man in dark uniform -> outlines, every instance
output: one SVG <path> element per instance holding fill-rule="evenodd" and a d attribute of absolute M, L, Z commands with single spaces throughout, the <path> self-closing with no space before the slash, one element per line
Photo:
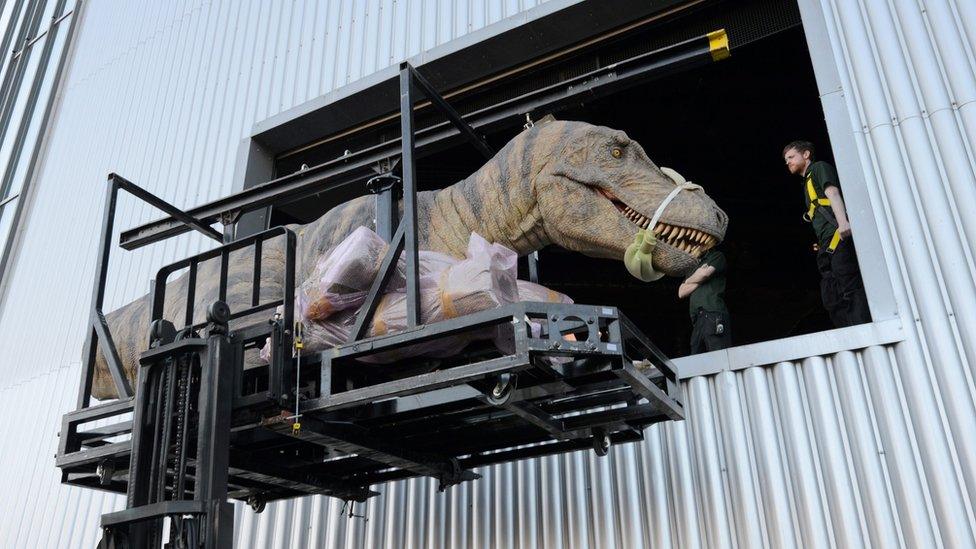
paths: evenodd
<path fill-rule="evenodd" d="M 826 162 L 814 160 L 814 146 L 808 141 L 794 141 L 786 146 L 783 151 L 784 160 L 790 173 L 801 176 L 804 180 L 803 195 L 807 210 L 803 217 L 811 223 L 817 238 L 817 263 L 821 278 L 821 292 L 824 306 L 836 328 L 870 322 L 870 315 L 857 261 L 851 230 L 840 189 L 839 179 L 833 166 Z"/>
<path fill-rule="evenodd" d="M 716 249 L 711 249 L 703 255 L 700 267 L 681 284 L 678 291 L 679 298 L 689 297 L 689 310 L 693 326 L 691 341 L 691 350 L 692 354 L 723 349 L 731 345 L 729 314 L 724 299 L 727 266 L 724 254 Z"/>

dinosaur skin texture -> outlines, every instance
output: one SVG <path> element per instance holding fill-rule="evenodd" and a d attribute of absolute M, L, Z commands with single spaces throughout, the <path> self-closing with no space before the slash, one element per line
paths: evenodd
<path fill-rule="evenodd" d="M 646 226 L 660 204 L 676 184 L 652 162 L 641 147 L 621 131 L 580 122 L 553 121 L 522 131 L 472 176 L 442 190 L 417 193 L 418 247 L 463 258 L 472 231 L 525 255 L 551 244 L 594 257 L 621 259 L 640 228 Z M 686 276 L 698 266 L 698 256 L 723 238 L 729 218 L 701 189 L 678 192 L 653 229 L 659 240 L 652 254 L 653 268 L 672 276 Z M 296 258 L 296 285 L 306 278 L 318 259 L 359 226 L 375 227 L 374 199 L 365 196 L 344 203 L 307 225 L 290 227 L 299 234 Z M 147 346 L 150 297 L 145 296 L 105 316 L 126 374 L 133 383 L 138 356 Z M 227 301 L 233 312 L 249 305 L 253 259 L 249 250 L 241 250 L 230 258 Z M 217 299 L 218 263 L 212 261 L 201 264 L 197 277 L 194 322 L 202 322 L 207 305 Z M 281 293 L 282 248 L 269 243 L 262 254 L 262 298 L 266 301 Z M 168 282 L 164 317 L 182 325 L 187 276 Z M 115 397 L 116 391 L 100 352 L 91 395 L 100 399 Z M 259 319 L 242 319 L 241 326 Z"/>

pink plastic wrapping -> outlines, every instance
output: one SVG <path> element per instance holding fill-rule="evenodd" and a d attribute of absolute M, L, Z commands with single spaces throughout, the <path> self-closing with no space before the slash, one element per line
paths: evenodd
<path fill-rule="evenodd" d="M 543 286 L 532 282 L 521 280 L 517 280 L 517 284 L 519 297 L 519 301 L 546 302 L 572 304 L 573 300 L 566 295 Z"/>
<path fill-rule="evenodd" d="M 361 306 L 388 250 L 388 244 L 373 231 L 364 227 L 358 227 L 329 253 L 320 259 L 309 276 L 296 291 L 296 316 L 305 321 L 323 321 L 337 312 Z M 458 261 L 453 258 L 436 252 L 420 251 L 419 269 L 421 277 L 442 270 Z M 387 287 L 390 291 L 404 288 L 405 261 L 402 255 L 399 259 L 396 272 L 392 276 Z"/>
<path fill-rule="evenodd" d="M 519 300 L 519 287 L 516 282 L 517 254 L 498 244 L 490 244 L 477 234 L 471 234 L 465 260 L 459 260 L 434 252 L 421 252 L 419 263 L 421 296 L 420 305 L 422 323 L 431 323 L 505 305 Z M 356 319 L 357 310 L 348 305 L 344 308 L 333 308 L 322 321 L 304 316 L 304 353 L 317 352 L 346 342 Z M 385 363 L 412 356 L 445 356 L 455 353 L 475 339 L 492 339 L 494 333 L 460 335 L 362 359 L 367 362 Z M 382 297 L 367 333 L 368 337 L 407 329 L 405 293 L 391 290 Z M 328 273 L 351 273 L 348 268 L 340 267 L 340 260 L 330 261 L 327 257 L 310 280 L 319 287 L 316 291 L 329 288 L 334 279 Z M 346 265 L 369 265 L 371 258 L 364 261 L 355 257 L 355 249 L 340 245 L 330 255 L 342 254 L 341 262 Z M 372 278 L 344 284 L 342 288 L 368 288 Z M 260 354 L 264 360 L 270 359 L 270 348 L 267 344 Z M 360 235 L 357 242 L 369 244 L 372 240 Z M 335 294 L 349 297 L 362 289 Z M 366 248 L 366 254 L 372 257 L 372 248 Z M 314 295 L 325 296 L 328 291 L 321 291 Z M 403 290 L 402 276 L 398 287 Z M 299 314 L 308 312 L 300 307 Z M 363 302 L 361 296 L 356 307 Z"/>
<path fill-rule="evenodd" d="M 308 278 L 301 284 L 296 293 L 296 316 L 311 321 L 322 320 L 339 311 L 359 306 L 365 297 L 371 282 L 378 270 L 388 246 L 386 242 L 374 232 L 364 227 L 358 227 L 329 253 L 318 261 Z"/>

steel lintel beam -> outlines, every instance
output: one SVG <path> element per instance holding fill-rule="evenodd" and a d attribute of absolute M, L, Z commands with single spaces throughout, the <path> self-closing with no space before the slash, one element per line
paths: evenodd
<path fill-rule="evenodd" d="M 721 42 L 704 35 L 690 40 L 625 60 L 491 106 L 466 114 L 463 121 L 475 132 L 485 134 L 502 127 L 510 127 L 527 112 L 556 112 L 579 103 L 582 98 L 591 99 L 688 69 L 709 64 L 722 57 L 715 54 L 714 44 Z M 361 183 L 376 175 L 373 168 L 376 163 L 401 155 L 401 140 L 391 140 L 268 182 L 218 200 L 187 210 L 187 214 L 203 223 L 219 222 L 221 213 L 232 211 L 248 211 L 274 204 L 283 204 L 317 194 L 328 189 Z M 179 220 L 169 216 L 122 232 L 119 245 L 130 250 L 186 232 L 190 229 Z M 412 134 L 418 159 L 451 139 L 465 134 L 451 120 L 417 130 Z"/>

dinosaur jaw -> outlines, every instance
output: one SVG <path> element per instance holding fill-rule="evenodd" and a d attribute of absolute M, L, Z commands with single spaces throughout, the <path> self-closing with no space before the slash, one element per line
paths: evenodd
<path fill-rule="evenodd" d="M 719 242 L 720 238 L 699 229 L 658 221 L 652 230 L 659 243 L 667 246 L 678 252 L 688 255 L 697 260 L 703 254 Z M 639 229 L 647 229 L 651 220 L 619 199 L 609 191 L 602 188 L 595 189 L 611 203 L 618 212 Z"/>

